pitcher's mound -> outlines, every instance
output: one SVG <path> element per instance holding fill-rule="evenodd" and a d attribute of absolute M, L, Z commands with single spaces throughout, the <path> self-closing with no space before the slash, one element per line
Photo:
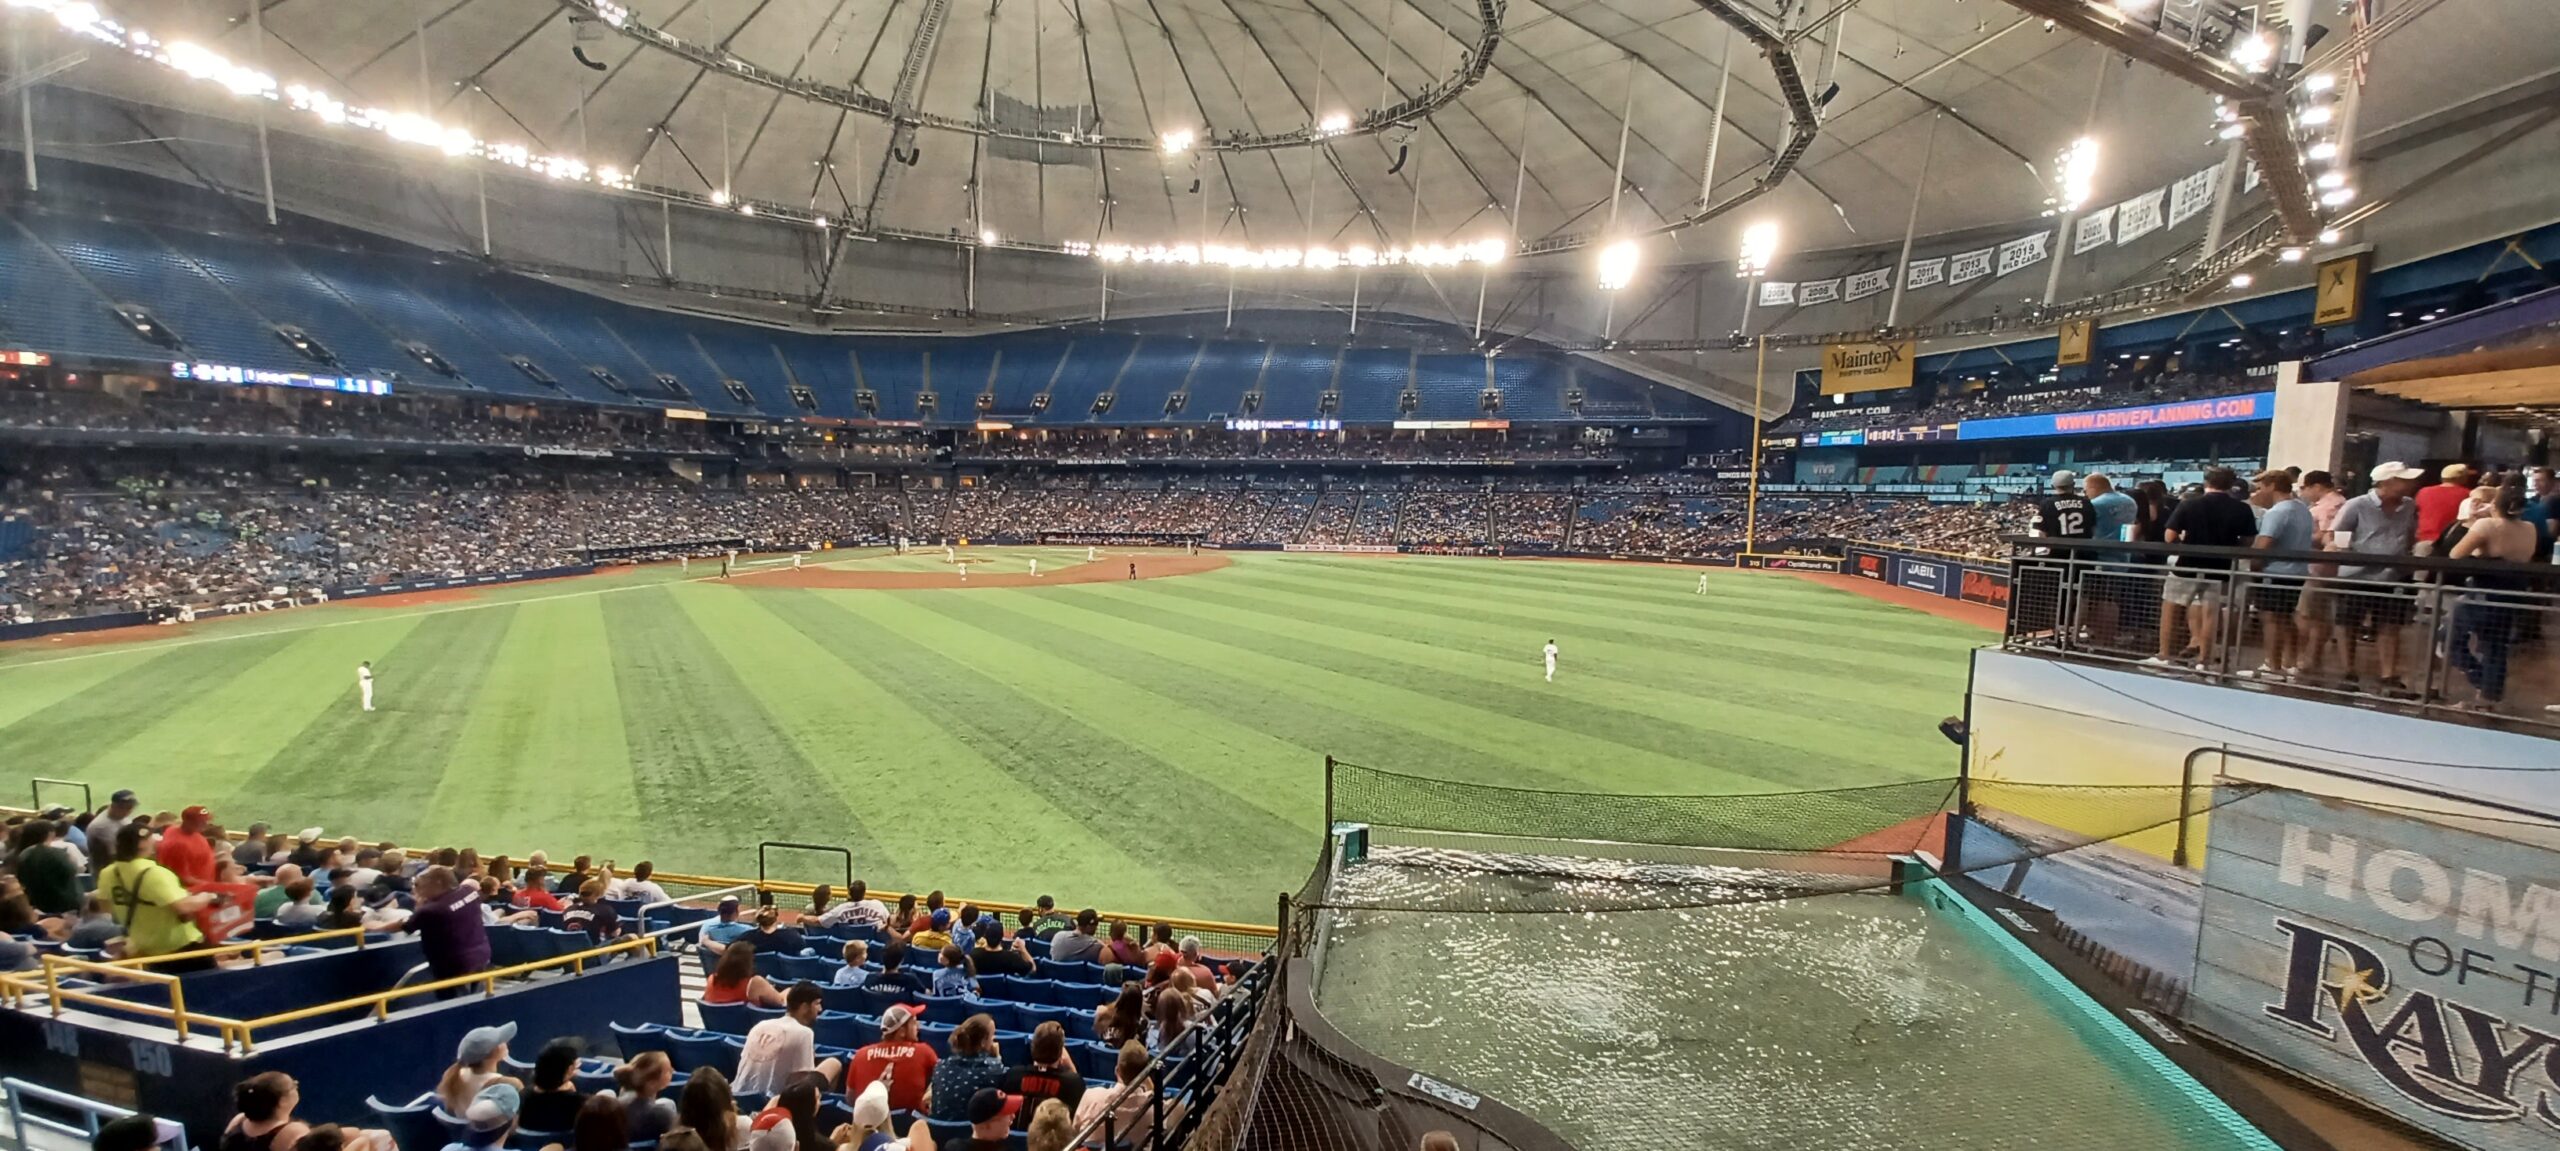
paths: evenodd
<path fill-rule="evenodd" d="M 728 582 L 753 586 L 804 588 L 889 590 L 1031 587 L 1127 581 L 1134 563 L 1137 579 L 1155 579 L 1199 574 L 1228 566 L 1232 559 L 1223 553 L 1205 552 L 1191 555 L 1149 554 L 1134 558 L 1110 557 L 1030 576 L 1019 560 L 1002 560 L 981 564 L 964 581 L 958 571 L 889 571 L 833 569 L 816 567 L 782 568 L 734 577 Z M 1002 563 L 1006 571 L 983 570 L 992 563 Z"/>

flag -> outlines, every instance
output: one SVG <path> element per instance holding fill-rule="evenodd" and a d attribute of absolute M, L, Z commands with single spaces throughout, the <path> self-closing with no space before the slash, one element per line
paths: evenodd
<path fill-rule="evenodd" d="M 1820 281 L 1803 282 L 1798 285 L 1797 301 L 1800 306 L 1809 306 L 1837 301 L 1840 297 L 1841 279 L 1834 278 Z"/>
<path fill-rule="evenodd" d="M 1888 267 L 1875 269 L 1850 275 L 1846 281 L 1845 298 L 1854 301 L 1873 295 L 1890 287 L 1894 270 Z"/>
<path fill-rule="evenodd" d="M 1904 283 L 1907 289 L 1915 289 L 1937 284 L 1946 280 L 1948 259 L 1943 257 L 1912 261 L 1906 269 Z"/>
<path fill-rule="evenodd" d="M 1960 284 L 1991 274 L 1995 249 L 1988 247 L 1961 253 L 1952 258 L 1949 283 Z"/>
<path fill-rule="evenodd" d="M 2115 242 L 2119 245 L 2127 244 L 2163 227 L 2163 204 L 2167 189 L 2155 189 L 2116 205 L 2117 225 Z"/>

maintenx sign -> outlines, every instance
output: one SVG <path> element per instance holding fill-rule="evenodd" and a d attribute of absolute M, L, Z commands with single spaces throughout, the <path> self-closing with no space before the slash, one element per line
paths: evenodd
<path fill-rule="evenodd" d="M 1913 384 L 1915 341 L 1865 342 L 1824 345 L 1820 394 L 1828 395 L 1908 388 Z"/>
<path fill-rule="evenodd" d="M 2210 826 L 2198 967 L 2190 1007 L 2196 1024 L 2245 1049 L 2465 1147 L 2496 1151 L 2560 1149 L 2560 853 L 2552 826 L 2470 822 L 2279 791 L 2223 798 Z"/>

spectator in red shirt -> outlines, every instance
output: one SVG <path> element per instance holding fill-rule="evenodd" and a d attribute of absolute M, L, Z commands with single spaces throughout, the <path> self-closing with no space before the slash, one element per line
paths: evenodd
<path fill-rule="evenodd" d="M 2416 543 L 2420 554 L 2426 554 L 2459 518 L 2459 512 L 2478 480 L 2478 474 L 2465 464 L 2447 464 L 2440 472 L 2441 483 L 2423 488 L 2414 497 L 2417 507 Z"/>
<path fill-rule="evenodd" d="M 157 853 L 158 862 L 177 875 L 184 884 L 191 888 L 216 882 L 218 873 L 214 851 L 204 833 L 210 822 L 210 814 L 207 808 L 200 805 L 187 807 L 181 815 L 180 825 L 163 834 Z"/>
<path fill-rule="evenodd" d="M 525 874 L 525 881 L 515 892 L 513 902 L 516 907 L 559 912 L 565 910 L 564 905 L 547 889 L 548 877 L 547 868 L 535 863 Z"/>
<path fill-rule="evenodd" d="M 919 1039 L 919 1019 L 924 1009 L 920 1006 L 894 1005 L 881 1015 L 882 1040 L 857 1050 L 847 1078 L 847 1091 L 859 1091 L 859 1087 L 884 1078 L 888 1079 L 891 1109 L 922 1112 L 938 1055 Z"/>

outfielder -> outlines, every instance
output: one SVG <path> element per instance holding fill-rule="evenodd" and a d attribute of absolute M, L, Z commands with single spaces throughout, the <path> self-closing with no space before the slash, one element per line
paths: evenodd
<path fill-rule="evenodd" d="M 1554 640 L 1550 639 L 1545 645 L 1543 650 L 1546 681 L 1551 683 L 1555 675 L 1559 650 Z"/>
<path fill-rule="evenodd" d="M 1697 594 L 1705 594 L 1708 590 L 1708 575 L 1702 571 L 1699 575 L 1697 586 L 1695 590 Z"/>
<path fill-rule="evenodd" d="M 373 698 L 374 691 L 373 678 L 369 661 L 360 662 L 357 677 L 362 712 L 371 712 L 375 710 Z"/>

